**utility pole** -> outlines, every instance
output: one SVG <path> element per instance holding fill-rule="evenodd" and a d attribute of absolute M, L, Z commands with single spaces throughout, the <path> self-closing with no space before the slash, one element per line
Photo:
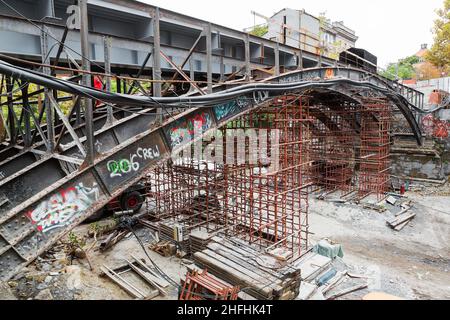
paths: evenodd
<path fill-rule="evenodd" d="M 88 23 L 87 0 L 79 0 L 80 12 L 80 28 L 81 40 L 82 62 L 82 69 L 85 71 L 90 71 L 90 62 L 89 60 L 90 54 L 88 38 Z M 93 104 L 91 99 L 87 98 L 83 98 L 83 103 L 85 112 L 86 140 L 86 160 L 88 165 L 93 165 L 95 157 L 94 140 L 93 115 Z M 91 87 L 91 76 L 84 72 L 82 80 L 84 86 Z"/>

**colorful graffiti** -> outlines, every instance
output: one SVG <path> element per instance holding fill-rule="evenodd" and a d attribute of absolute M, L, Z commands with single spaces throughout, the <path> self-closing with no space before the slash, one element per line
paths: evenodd
<path fill-rule="evenodd" d="M 214 110 L 215 115 L 218 121 L 220 121 L 228 118 L 234 115 L 236 115 L 247 108 L 251 105 L 251 102 L 245 97 L 240 97 L 236 100 L 235 100 L 228 102 L 224 104 L 218 105 L 213 108 Z"/>
<path fill-rule="evenodd" d="M 440 138 L 444 139 L 449 137 L 449 135 L 450 123 L 446 121 L 443 121 L 434 117 L 431 113 L 422 119 L 422 127 L 425 134 L 425 135 L 429 137 Z"/>
<path fill-rule="evenodd" d="M 324 79 L 330 79 L 334 78 L 334 69 L 327 69 L 324 76 Z"/>
<path fill-rule="evenodd" d="M 158 159 L 161 155 L 159 148 L 156 144 L 154 147 L 144 148 L 139 147 L 134 154 L 130 154 L 129 159 L 112 160 L 107 163 L 107 168 L 110 173 L 110 178 L 120 177 L 131 172 L 137 172 L 140 168 L 140 163 L 136 160 L 140 159 L 145 161 Z"/>
<path fill-rule="evenodd" d="M 194 138 L 194 134 L 197 129 L 199 133 L 203 133 L 213 126 L 212 118 L 210 114 L 206 112 L 201 112 L 185 120 L 184 119 L 177 122 L 167 131 L 170 143 L 172 148 L 175 148 L 183 145 L 189 142 Z"/>
<path fill-rule="evenodd" d="M 31 220 L 32 224 L 37 226 L 38 230 L 44 233 L 46 233 L 54 229 L 60 228 L 69 225 L 94 203 L 100 196 L 100 192 L 96 183 L 94 183 L 92 187 L 86 187 L 81 181 L 78 185 L 60 191 L 38 205 L 35 209 L 28 212 L 27 215 Z"/>

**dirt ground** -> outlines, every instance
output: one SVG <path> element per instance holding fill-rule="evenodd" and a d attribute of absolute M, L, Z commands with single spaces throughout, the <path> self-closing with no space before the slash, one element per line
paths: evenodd
<path fill-rule="evenodd" d="M 353 272 L 370 276 L 369 288 L 357 293 L 342 298 L 345 299 L 359 299 L 365 294 L 372 291 L 381 291 L 408 299 L 450 299 L 450 199 L 447 187 L 419 193 L 407 193 L 408 198 L 414 200 L 413 210 L 418 214 L 407 227 L 398 233 L 387 226 L 386 220 L 394 215 L 388 211 L 383 213 L 368 209 L 362 209 L 361 205 L 341 203 L 325 200 L 317 200 L 315 196 L 310 197 L 309 210 L 310 240 L 312 245 L 322 239 L 327 238 L 343 246 L 345 264 L 351 266 Z M 131 259 L 131 254 L 143 259 L 146 255 L 132 234 L 105 253 L 93 250 L 87 254 L 93 268 L 91 272 L 87 260 L 74 259 L 71 263 L 64 252 L 64 245 L 57 246 L 44 255 L 14 278 L 7 283 L 17 299 L 106 300 L 114 299 L 119 300 L 131 299 L 129 295 L 107 278 L 99 276 L 101 266 L 106 265 L 113 268 L 124 263 L 124 259 Z M 175 257 L 165 258 L 154 252 L 147 250 L 152 259 L 172 278 L 178 282 L 185 274 L 187 261 Z M 153 238 L 150 229 L 142 228 L 137 233 L 147 247 Z M 89 226 L 83 225 L 75 228 L 74 233 L 81 237 L 87 234 Z M 155 299 L 177 299 L 177 290 L 173 288 L 165 298 L 160 296 Z M 93 240 L 89 238 L 87 248 Z"/>
<path fill-rule="evenodd" d="M 332 203 L 311 199 L 309 219 L 313 242 L 326 238 L 343 245 L 345 255 L 343 260 L 348 264 L 359 267 L 365 271 L 370 270 L 374 278 L 370 290 L 375 291 L 381 291 L 408 299 L 450 299 L 450 198 L 446 196 L 425 196 L 418 193 L 407 193 L 408 198 L 414 200 L 413 210 L 418 214 L 407 227 L 401 231 L 397 232 L 388 227 L 386 222 L 389 212 L 381 213 L 371 210 L 365 210 L 356 205 Z"/>

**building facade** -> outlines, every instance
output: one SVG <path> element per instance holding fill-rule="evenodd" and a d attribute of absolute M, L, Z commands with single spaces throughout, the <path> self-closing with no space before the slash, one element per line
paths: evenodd
<path fill-rule="evenodd" d="M 339 54 L 347 49 L 355 47 L 358 38 L 353 30 L 345 26 L 342 21 L 332 22 L 324 17 L 316 17 L 308 13 L 304 10 L 298 10 L 286 8 L 272 16 L 268 23 L 268 33 L 264 36 L 268 39 L 301 49 L 306 52 L 312 53 L 335 60 L 339 60 Z"/>

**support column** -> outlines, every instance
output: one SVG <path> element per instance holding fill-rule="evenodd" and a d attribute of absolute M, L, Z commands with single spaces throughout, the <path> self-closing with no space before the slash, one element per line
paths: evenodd
<path fill-rule="evenodd" d="M 206 44 L 206 55 L 207 83 L 208 87 L 207 91 L 208 93 L 212 93 L 213 92 L 212 85 L 212 38 L 211 23 L 209 23 L 205 26 Z"/>
<path fill-rule="evenodd" d="M 219 31 L 218 32 L 218 43 L 220 50 L 220 82 L 225 81 L 225 75 L 224 77 L 225 72 L 224 55 L 224 48 L 222 48 L 221 35 Z"/>
<path fill-rule="evenodd" d="M 297 69 L 299 70 L 303 70 L 303 52 L 301 49 L 298 55 L 298 60 Z"/>
<path fill-rule="evenodd" d="M 250 37 L 248 33 L 244 35 L 245 54 L 245 75 L 246 81 L 249 81 L 251 77 L 250 55 Z"/>
<path fill-rule="evenodd" d="M 13 97 L 14 79 L 12 78 L 7 77 L 6 80 L 7 104 L 8 102 L 8 127 L 10 142 L 11 145 L 15 145 L 17 140 L 16 133 L 16 127 L 15 122 L 16 124 L 15 118 L 13 101 Z"/>
<path fill-rule="evenodd" d="M 161 65 L 161 53 L 160 30 L 160 13 L 159 8 L 156 8 L 154 13 L 153 20 L 154 39 L 153 56 L 153 80 L 158 80 L 158 81 L 162 80 Z M 160 97 L 161 95 L 162 87 L 161 82 L 153 82 L 152 86 L 153 88 L 153 97 Z M 162 109 L 158 107 L 157 111 L 158 115 L 157 119 L 161 122 L 162 120 Z"/>
<path fill-rule="evenodd" d="M 22 88 L 23 109 L 24 108 L 25 109 L 24 118 L 24 125 L 25 129 L 24 138 L 24 144 L 26 148 L 30 147 L 31 145 L 31 114 L 33 111 L 30 106 L 29 103 L 29 99 L 28 95 L 29 85 L 27 84 L 26 86 Z"/>
<path fill-rule="evenodd" d="M 194 63 L 194 59 L 192 56 L 189 60 L 190 75 L 190 79 L 193 81 L 195 81 L 195 74 Z M 193 91 L 194 89 L 194 87 L 192 83 L 190 85 L 190 91 Z"/>
<path fill-rule="evenodd" d="M 274 49 L 275 57 L 275 74 L 273 75 L 277 76 L 280 75 L 280 56 L 279 45 L 278 41 L 275 45 Z"/>
<path fill-rule="evenodd" d="M 44 104 L 46 116 L 47 136 L 48 143 L 47 146 L 47 152 L 54 152 L 55 141 L 54 122 L 53 112 L 52 107 L 50 103 L 49 96 L 53 93 L 48 89 L 44 87 Z M 50 64 L 50 56 L 48 50 L 48 31 L 47 27 L 43 26 L 41 33 L 41 47 L 42 63 L 48 65 Z M 50 76 L 51 71 L 49 67 L 43 67 L 43 73 Z"/>
<path fill-rule="evenodd" d="M 111 43 L 111 38 L 106 36 L 103 37 L 104 45 L 104 51 L 105 71 L 106 75 L 107 75 L 105 79 L 105 89 L 107 92 L 111 92 L 111 63 L 110 59 Z M 112 125 L 114 121 L 113 110 L 112 108 L 109 104 L 107 107 L 107 125 Z"/>
<path fill-rule="evenodd" d="M 92 100 L 87 98 L 83 98 L 82 101 L 84 105 L 85 114 L 86 142 L 86 160 L 88 165 L 93 165 L 95 157 L 94 138 L 93 115 L 93 105 Z M 88 23 L 87 0 L 79 0 L 80 12 L 81 30 L 80 28 L 81 37 L 82 65 L 82 69 L 85 71 L 90 71 L 90 63 L 89 58 L 90 54 L 88 38 Z M 84 73 L 83 76 L 83 85 L 91 88 L 91 75 Z"/>

